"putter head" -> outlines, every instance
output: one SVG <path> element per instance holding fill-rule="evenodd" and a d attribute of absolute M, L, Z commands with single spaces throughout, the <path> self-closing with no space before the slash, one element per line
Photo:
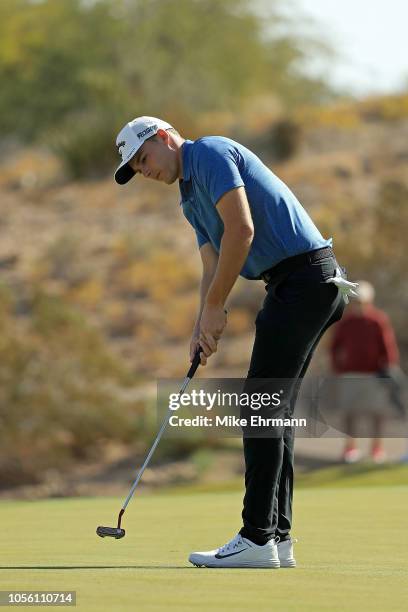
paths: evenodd
<path fill-rule="evenodd" d="M 97 535 L 103 538 L 106 537 L 112 537 L 116 539 L 120 539 L 124 537 L 125 535 L 125 530 L 120 528 L 114 527 L 110 527 L 98 526 L 96 531 Z"/>

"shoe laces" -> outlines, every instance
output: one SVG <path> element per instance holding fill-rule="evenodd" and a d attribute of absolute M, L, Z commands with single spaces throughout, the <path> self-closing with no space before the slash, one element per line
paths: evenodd
<path fill-rule="evenodd" d="M 219 548 L 219 552 L 222 553 L 228 552 L 238 548 L 243 544 L 242 538 L 240 534 L 237 534 L 233 539 L 221 547 Z"/>

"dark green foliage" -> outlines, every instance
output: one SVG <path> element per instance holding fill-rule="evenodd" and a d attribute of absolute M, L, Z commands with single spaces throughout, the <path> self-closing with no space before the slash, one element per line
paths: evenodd
<path fill-rule="evenodd" d="M 290 23 L 279 14 L 279 0 L 270 3 L 268 18 L 257 10 L 257 5 L 243 0 L 96 0 L 44 0 L 38 3 L 27 0 L 3 0 L 0 5 L 0 130 L 3 135 L 13 135 L 25 140 L 38 140 L 54 146 L 73 176 L 93 176 L 112 168 L 115 151 L 113 140 L 117 130 L 126 120 L 139 114 L 163 115 L 182 129 L 197 124 L 199 114 L 215 111 L 239 112 L 243 106 L 258 96 L 271 96 L 290 107 L 299 103 L 322 100 L 328 93 L 327 86 L 304 74 L 303 67 L 309 51 L 320 56 L 326 52 L 313 41 L 291 33 Z"/>
<path fill-rule="evenodd" d="M 280 161 L 286 160 L 295 154 L 299 146 L 301 139 L 301 131 L 299 126 L 292 120 L 287 119 L 278 122 L 272 127 L 270 138 L 270 150 L 276 159 Z"/>

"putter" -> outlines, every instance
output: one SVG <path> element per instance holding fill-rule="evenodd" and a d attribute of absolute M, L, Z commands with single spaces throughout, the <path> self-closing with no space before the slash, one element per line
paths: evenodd
<path fill-rule="evenodd" d="M 128 504 L 131 499 L 140 480 L 158 444 L 167 425 L 172 412 L 169 407 L 169 409 L 157 435 L 136 478 L 122 507 L 119 513 L 118 518 L 117 527 L 98 526 L 96 531 L 97 535 L 103 538 L 106 537 L 111 537 L 119 540 L 125 536 L 125 530 L 121 526 L 122 518 Z M 193 361 L 180 389 L 179 394 L 180 395 L 184 392 L 187 386 L 193 377 L 200 363 L 200 355 L 202 348 L 200 347 L 195 354 Z"/>

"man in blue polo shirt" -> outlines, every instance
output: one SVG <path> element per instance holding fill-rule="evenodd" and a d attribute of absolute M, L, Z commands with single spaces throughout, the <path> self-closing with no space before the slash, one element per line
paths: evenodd
<path fill-rule="evenodd" d="M 325 240 L 292 192 L 253 152 L 228 138 L 213 136 L 192 141 L 186 140 L 168 123 L 153 117 L 139 117 L 125 125 L 115 140 L 123 160 L 115 173 L 116 182 L 123 184 L 139 173 L 145 177 L 171 184 L 178 180 L 184 214 L 195 230 L 203 266 L 200 294 L 200 306 L 190 345 L 190 359 L 202 347 L 201 364 L 214 353 L 227 322 L 225 303 L 239 275 L 252 280 L 264 280 L 268 294 L 256 319 L 256 333 L 247 379 L 289 379 L 294 381 L 289 409 L 293 412 L 297 391 L 321 336 L 330 325 L 341 318 L 345 304 L 356 286 L 343 278 L 331 247 L 331 240 Z M 296 567 L 290 533 L 292 516 L 294 431 L 286 427 L 279 437 L 243 437 L 246 472 L 242 530 L 230 541 L 216 550 L 192 553 L 188 559 L 195 565 L 211 567 Z"/>

